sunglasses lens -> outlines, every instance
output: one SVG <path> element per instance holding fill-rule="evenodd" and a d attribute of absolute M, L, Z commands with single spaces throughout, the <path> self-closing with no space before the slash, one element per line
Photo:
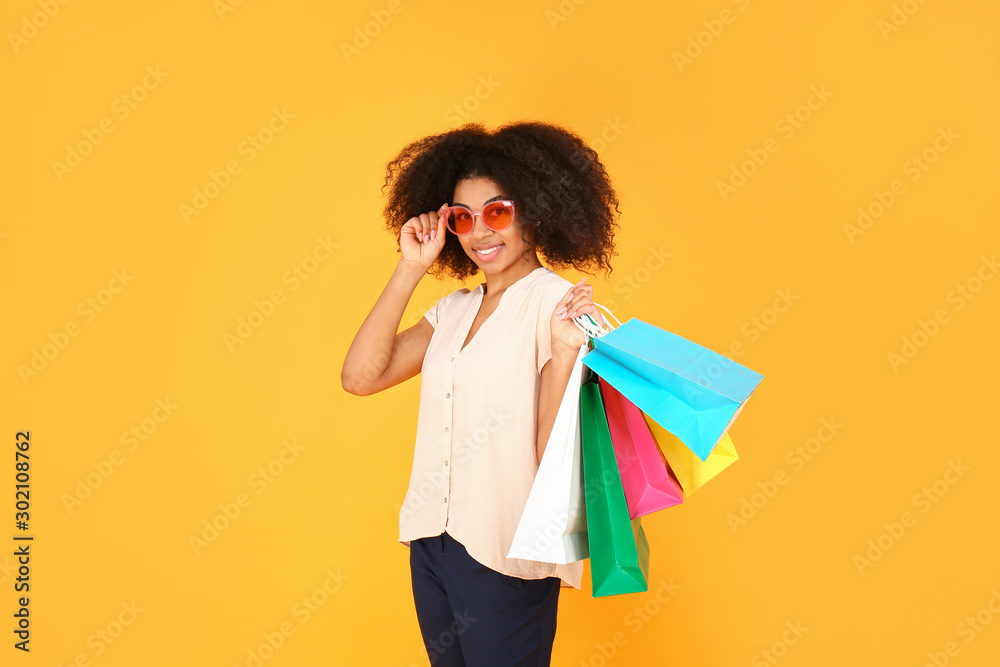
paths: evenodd
<path fill-rule="evenodd" d="M 483 214 L 484 221 L 489 228 L 498 231 L 506 229 L 513 222 L 514 213 L 511 206 L 502 202 L 494 202 L 484 207 Z"/>
<path fill-rule="evenodd" d="M 474 226 L 473 217 L 471 211 L 463 207 L 453 207 L 450 212 L 447 222 L 448 226 L 456 235 L 465 235 L 471 232 Z"/>

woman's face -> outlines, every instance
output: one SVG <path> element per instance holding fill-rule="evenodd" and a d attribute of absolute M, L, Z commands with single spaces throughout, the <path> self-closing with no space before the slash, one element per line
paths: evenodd
<path fill-rule="evenodd" d="M 525 250 L 529 258 L 533 256 L 533 249 L 531 244 L 522 240 L 521 225 L 516 212 L 517 201 L 515 204 L 515 217 L 513 223 L 503 231 L 494 231 L 485 225 L 480 214 L 474 215 L 474 229 L 467 235 L 457 237 L 466 253 L 486 275 L 502 273 L 525 260 Z M 452 205 L 461 205 L 477 212 L 492 201 L 506 198 L 493 180 L 483 177 L 460 180 L 455 188 Z"/>

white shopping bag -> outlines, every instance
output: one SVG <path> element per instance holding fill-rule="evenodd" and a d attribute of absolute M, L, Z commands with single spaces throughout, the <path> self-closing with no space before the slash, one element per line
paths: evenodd
<path fill-rule="evenodd" d="M 586 370 L 581 361 L 590 349 L 584 344 L 579 352 L 553 424 L 552 429 L 507 557 L 561 564 L 566 564 L 589 557 L 580 427 L 580 392 L 583 375 Z"/>

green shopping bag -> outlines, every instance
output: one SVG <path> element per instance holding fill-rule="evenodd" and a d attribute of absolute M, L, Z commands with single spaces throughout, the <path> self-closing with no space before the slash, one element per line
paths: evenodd
<path fill-rule="evenodd" d="M 593 597 L 648 591 L 648 576 L 649 546 L 639 518 L 631 519 L 597 382 L 590 381 L 581 386 L 580 411 L 586 510 Z"/>

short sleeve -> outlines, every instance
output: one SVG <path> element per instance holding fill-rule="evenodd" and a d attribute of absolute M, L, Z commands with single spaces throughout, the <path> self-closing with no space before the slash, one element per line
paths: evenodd
<path fill-rule="evenodd" d="M 468 288 L 461 288 L 449 294 L 438 299 L 432 307 L 424 314 L 424 318 L 436 329 L 439 322 L 442 320 L 446 313 L 455 302 L 470 291 Z"/>
<path fill-rule="evenodd" d="M 546 363 L 550 360 L 552 355 L 551 346 L 551 319 L 553 312 L 560 301 L 572 285 L 566 280 L 547 287 L 546 291 L 540 301 L 536 331 L 536 350 L 537 370 L 539 374 Z"/>

